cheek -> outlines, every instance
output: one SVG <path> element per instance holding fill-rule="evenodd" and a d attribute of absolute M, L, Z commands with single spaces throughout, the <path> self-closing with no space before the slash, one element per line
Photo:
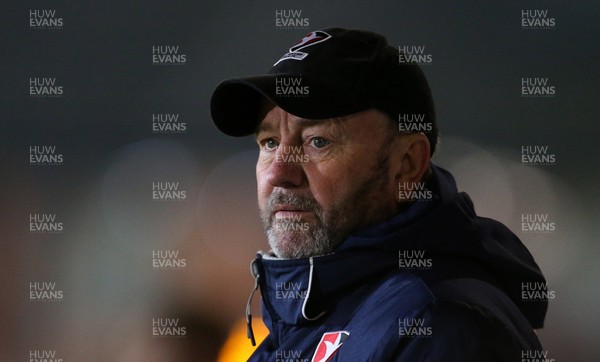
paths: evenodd
<path fill-rule="evenodd" d="M 339 204 L 339 201 L 342 200 L 348 196 L 349 183 L 353 176 L 348 176 L 348 168 L 341 164 L 331 165 L 332 167 L 316 167 L 313 169 L 306 172 L 309 182 L 311 192 L 316 201 L 326 210 L 332 205 Z"/>
<path fill-rule="evenodd" d="M 338 157 L 334 161 L 319 165 L 313 171 L 313 176 L 311 185 L 311 189 L 316 200 L 326 209 L 331 205 L 339 205 L 353 196 L 372 174 L 372 165 L 375 160 L 356 154 L 349 154 L 344 157 Z"/>
<path fill-rule="evenodd" d="M 259 208 L 263 208 L 266 204 L 269 196 L 271 192 L 272 188 L 269 182 L 267 182 L 267 170 L 268 168 L 261 164 L 257 162 L 256 171 L 257 189 L 257 193 Z"/>

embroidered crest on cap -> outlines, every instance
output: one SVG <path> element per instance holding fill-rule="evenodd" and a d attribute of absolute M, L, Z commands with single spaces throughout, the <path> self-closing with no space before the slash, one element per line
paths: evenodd
<path fill-rule="evenodd" d="M 331 35 L 323 31 L 313 31 L 305 36 L 302 40 L 290 48 L 288 53 L 284 54 L 273 66 L 277 65 L 281 61 L 289 59 L 298 60 L 303 60 L 309 54 L 301 51 L 300 50 L 308 47 L 325 41 L 331 38 Z"/>

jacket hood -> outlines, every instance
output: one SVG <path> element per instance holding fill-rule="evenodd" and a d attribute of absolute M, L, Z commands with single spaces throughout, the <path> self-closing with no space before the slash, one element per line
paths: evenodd
<path fill-rule="evenodd" d="M 394 271 L 404 269 L 418 275 L 427 283 L 433 284 L 450 278 L 475 278 L 492 284 L 505 293 L 521 311 L 533 328 L 542 328 L 547 306 L 547 300 L 526 298 L 523 292 L 524 285 L 534 285 L 545 291 L 545 279 L 532 256 L 516 235 L 501 223 L 487 218 L 478 217 L 475 213 L 472 201 L 467 194 L 457 192 L 455 181 L 449 172 L 432 164 L 434 200 L 416 202 L 409 208 L 387 222 L 356 232 L 345 240 L 333 254 L 303 259 L 281 259 L 259 252 L 256 261 L 263 302 L 263 317 L 267 324 L 279 321 L 293 325 L 302 325 L 317 319 L 335 305 L 342 296 L 358 287 L 367 284 L 370 278 L 375 279 Z"/>

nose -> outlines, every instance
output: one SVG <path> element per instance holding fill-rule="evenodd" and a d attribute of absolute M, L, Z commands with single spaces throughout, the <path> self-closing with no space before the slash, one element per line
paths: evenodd
<path fill-rule="evenodd" d="M 304 155 L 299 152 L 291 152 L 292 148 L 289 146 L 279 145 L 274 158 L 269 166 L 267 177 L 268 182 L 274 187 L 289 188 L 297 188 L 302 186 L 306 180 L 306 176 L 303 165 Z"/>

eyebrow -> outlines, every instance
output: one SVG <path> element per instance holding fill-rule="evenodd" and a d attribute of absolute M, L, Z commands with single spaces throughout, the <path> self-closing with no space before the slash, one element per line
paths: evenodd
<path fill-rule="evenodd" d="M 254 133 L 255 135 L 259 135 L 257 134 L 264 131 L 271 131 L 275 129 L 276 127 L 269 123 L 260 122 L 257 127 Z"/>

